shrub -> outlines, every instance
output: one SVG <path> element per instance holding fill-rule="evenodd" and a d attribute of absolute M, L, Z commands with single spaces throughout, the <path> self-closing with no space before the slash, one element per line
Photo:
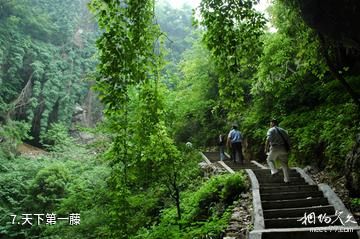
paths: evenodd
<path fill-rule="evenodd" d="M 13 158 L 16 154 L 16 149 L 19 144 L 24 140 L 30 138 L 28 134 L 28 133 L 30 129 L 30 124 L 18 121 L 9 121 L 8 123 L 4 125 L 0 125 L 0 158 Z"/>
<path fill-rule="evenodd" d="M 220 238 L 224 230 L 228 225 L 231 214 L 231 206 L 234 200 L 242 193 L 248 189 L 243 174 L 239 173 L 235 174 L 229 174 L 217 176 L 212 178 L 203 184 L 195 191 L 188 191 L 182 194 L 181 205 L 183 215 L 181 221 L 178 221 L 175 206 L 167 208 L 162 211 L 160 222 L 159 224 L 150 228 L 142 228 L 134 238 L 146 238 L 150 239 L 171 238 L 193 239 L 196 238 Z"/>
<path fill-rule="evenodd" d="M 40 210 L 47 210 L 48 213 L 53 210 L 58 203 L 65 195 L 65 190 L 67 183 L 69 180 L 69 173 L 65 166 L 61 164 L 54 164 L 40 170 L 35 177 L 31 185 L 30 190 L 30 197 L 33 197 L 34 207 Z"/>
<path fill-rule="evenodd" d="M 42 134 L 41 137 L 41 142 L 48 148 L 52 151 L 56 151 L 59 152 L 66 150 L 70 147 L 74 145 L 74 140 L 69 136 L 68 129 L 63 123 L 53 123 L 47 131 L 47 132 Z"/>

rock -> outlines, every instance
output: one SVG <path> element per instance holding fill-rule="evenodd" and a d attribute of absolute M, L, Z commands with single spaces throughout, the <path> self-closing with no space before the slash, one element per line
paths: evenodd
<path fill-rule="evenodd" d="M 250 196 L 246 193 L 242 193 L 240 196 L 243 198 L 248 198 Z"/>
<path fill-rule="evenodd" d="M 354 146 L 351 152 L 350 151 L 346 157 L 345 166 L 346 189 L 349 189 L 350 196 L 353 197 L 360 197 L 360 174 L 359 170 L 360 166 L 360 134 L 358 134 L 356 138 L 356 141 Z"/>
<path fill-rule="evenodd" d="M 241 210 L 241 208 L 240 207 L 236 207 L 231 211 L 236 212 Z"/>
<path fill-rule="evenodd" d="M 203 161 L 204 162 L 201 162 L 197 165 L 202 169 L 206 168 L 208 164 L 207 163 Z"/>
<path fill-rule="evenodd" d="M 226 230 L 226 233 L 224 238 L 228 238 L 243 239 L 247 238 L 248 230 L 250 230 L 252 223 L 251 217 L 252 209 L 252 194 L 250 193 L 242 193 L 244 194 L 240 195 L 240 199 L 236 201 L 234 201 L 234 208 L 232 209 L 232 213 L 229 224 Z"/>
<path fill-rule="evenodd" d="M 204 177 L 206 178 L 210 178 L 210 177 L 215 175 L 222 174 L 227 171 L 222 167 L 222 166 L 216 163 L 213 163 L 209 164 L 205 162 L 201 162 L 198 164 L 200 168 L 201 168 L 204 173 Z"/>
<path fill-rule="evenodd" d="M 230 220 L 238 221 L 242 221 L 242 217 L 240 212 L 234 212 L 232 215 Z"/>
<path fill-rule="evenodd" d="M 308 165 L 309 166 L 304 167 L 303 169 L 305 173 L 314 174 L 318 173 L 319 171 L 320 170 L 316 167 Z"/>
<path fill-rule="evenodd" d="M 229 237 L 238 238 L 240 235 L 240 233 L 234 232 L 230 232 L 232 233 L 228 233 L 227 236 Z"/>

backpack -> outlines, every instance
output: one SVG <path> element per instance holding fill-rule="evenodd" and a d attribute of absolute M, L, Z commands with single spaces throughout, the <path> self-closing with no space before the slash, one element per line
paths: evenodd
<path fill-rule="evenodd" d="M 284 143 L 284 146 L 287 152 L 291 151 L 290 150 L 290 145 L 288 141 L 288 139 L 287 141 L 283 135 L 283 134 L 276 126 L 275 128 L 277 132 L 280 136 L 282 139 Z"/>

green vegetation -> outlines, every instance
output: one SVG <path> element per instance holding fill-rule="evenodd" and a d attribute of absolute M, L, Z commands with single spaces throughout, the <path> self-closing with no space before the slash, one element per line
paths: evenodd
<path fill-rule="evenodd" d="M 57 151 L 50 154 L 39 156 L 35 159 L 26 157 L 17 157 L 12 160 L 1 158 L 1 175 L 0 179 L 1 185 L 1 193 L 0 208 L 2 216 L 0 220 L 0 234 L 2 238 L 47 238 L 66 238 L 61 236 L 63 232 L 69 237 L 90 238 L 86 235 L 94 234 L 87 229 L 95 225 L 99 226 L 104 223 L 101 216 L 102 211 L 99 208 L 104 199 L 101 195 L 103 195 L 105 186 L 105 180 L 109 175 L 110 171 L 108 166 L 104 165 L 100 160 L 96 158 L 92 150 L 84 148 L 84 146 L 74 144 L 63 151 Z M 81 225 L 77 227 L 72 227 L 65 223 L 61 222 L 52 226 L 46 225 L 46 213 L 54 213 L 60 217 L 66 217 L 71 213 L 81 213 Z M 38 225 L 36 216 L 32 215 L 32 219 L 33 227 L 28 224 L 20 225 L 24 222 L 22 214 L 44 214 L 42 217 L 44 222 Z M 10 215 L 16 215 L 15 224 L 11 224 L 13 219 Z M 22 223 L 17 226 L 17 222 Z"/>
<path fill-rule="evenodd" d="M 230 209 L 233 202 L 239 195 L 247 189 L 247 185 L 245 185 L 244 175 L 240 174 L 233 175 L 225 175 L 217 176 L 212 178 L 195 191 L 188 191 L 184 193 L 181 202 L 183 209 L 183 215 L 182 220 L 178 221 L 175 207 L 169 207 L 161 212 L 161 218 L 159 224 L 149 229 L 143 228 L 139 234 L 133 238 L 178 238 L 207 238 L 205 237 L 219 238 L 222 233 L 227 226 L 231 213 Z"/>
<path fill-rule="evenodd" d="M 0 40 L 1 44 L 0 51 L 0 121 L 5 123 L 11 120 L 22 120 L 31 124 L 32 143 L 37 144 L 42 140 L 41 135 L 45 134 L 53 122 L 62 122 L 69 129 L 76 104 L 83 105 L 87 98 L 90 83 L 84 80 L 95 66 L 96 60 L 92 56 L 96 50 L 94 43 L 97 33 L 91 29 L 95 23 L 90 21 L 90 15 L 86 9 L 86 0 L 46 1 L 39 0 L 25 1 L 9 1 L 1 0 L 0 29 Z"/>
<path fill-rule="evenodd" d="M 231 123 L 237 121 L 246 138 L 246 156 L 260 161 L 265 158 L 262 147 L 270 118 L 276 117 L 289 132 L 292 142 L 291 163 L 297 165 L 315 165 L 321 169 L 328 168 L 334 174 L 342 172 L 345 167 L 345 156 L 351 149 L 355 135 L 360 130 L 358 101 L 360 53 L 350 29 L 340 31 L 342 38 L 336 38 L 320 25 L 312 25 L 309 14 L 299 0 L 274 0 L 269 10 L 271 31 L 264 16 L 253 8 L 257 0 L 227 1 L 202 0 L 197 12 L 202 18 L 193 18 L 191 7 L 186 5 L 175 10 L 168 1 L 156 1 L 74 0 L 56 1 L 52 0 L 0 1 L 0 238 L 28 238 L 133 238 L 220 238 L 228 223 L 233 201 L 249 188 L 243 174 L 216 176 L 204 181 L 198 165 L 201 159 L 197 150 L 215 146 L 216 135 L 227 132 Z M 71 225 L 65 220 L 58 220 L 55 225 L 46 225 L 46 215 L 52 213 L 64 218 L 73 213 L 81 213 L 81 225 Z M 20 153 L 18 148 L 24 141 L 45 149 L 40 154 Z M 34 226 L 24 223 L 23 214 L 32 214 Z M 36 214 L 43 214 L 44 221 L 38 225 Z M 360 200 L 352 199 L 352 207 L 357 208 Z M 193 148 L 186 147 L 186 142 L 192 142 Z M 17 216 L 14 224 L 12 214 Z"/>

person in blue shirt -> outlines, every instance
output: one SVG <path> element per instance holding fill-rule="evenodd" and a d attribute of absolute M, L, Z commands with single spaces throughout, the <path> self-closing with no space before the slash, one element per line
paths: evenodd
<path fill-rule="evenodd" d="M 232 154 L 231 155 L 231 159 L 235 162 L 233 163 L 240 162 L 242 165 L 244 162 L 244 157 L 242 151 L 242 137 L 241 133 L 238 129 L 238 125 L 234 123 L 232 126 L 232 128 L 228 135 L 227 142 L 228 147 L 232 148 L 231 149 Z"/>

